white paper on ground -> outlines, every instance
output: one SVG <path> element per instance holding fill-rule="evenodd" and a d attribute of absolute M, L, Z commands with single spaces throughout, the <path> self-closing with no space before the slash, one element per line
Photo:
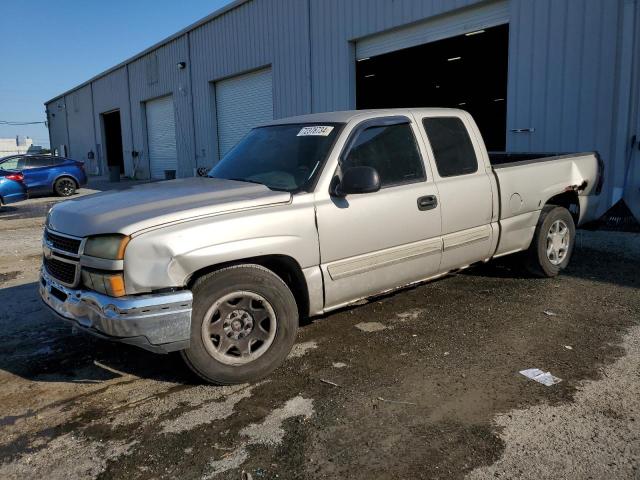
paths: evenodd
<path fill-rule="evenodd" d="M 519 373 L 533 380 L 546 386 L 551 386 L 558 383 L 563 380 L 554 376 L 549 372 L 544 372 L 541 370 L 536 368 L 519 371 Z"/>

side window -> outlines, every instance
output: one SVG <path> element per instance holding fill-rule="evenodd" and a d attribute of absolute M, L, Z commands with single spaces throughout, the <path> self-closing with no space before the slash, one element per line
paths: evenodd
<path fill-rule="evenodd" d="M 423 119 L 423 124 L 433 151 L 438 172 L 441 177 L 447 177 L 475 173 L 478 169 L 478 163 L 473 146 L 464 123 L 458 117 L 434 117 Z"/>
<path fill-rule="evenodd" d="M 12 157 L 4 161 L 0 164 L 0 168 L 4 170 L 20 170 L 25 168 L 25 161 L 24 157 Z"/>
<path fill-rule="evenodd" d="M 372 126 L 360 132 L 342 163 L 342 169 L 358 166 L 369 166 L 375 168 L 379 174 L 382 187 L 399 184 L 420 181 L 425 179 L 425 175 L 422 160 L 411 127 L 408 123 L 383 126 Z"/>
<path fill-rule="evenodd" d="M 41 157 L 29 157 L 27 161 L 27 167 L 29 168 L 33 168 L 46 167 L 51 165 L 54 163 L 52 159 L 53 158 Z"/>

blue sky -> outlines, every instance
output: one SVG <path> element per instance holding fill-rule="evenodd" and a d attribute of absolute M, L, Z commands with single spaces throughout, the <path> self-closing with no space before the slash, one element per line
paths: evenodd
<path fill-rule="evenodd" d="M 0 10 L 0 121 L 45 121 L 44 102 L 137 53 L 227 4 L 231 0 L 83 0 L 2 0 Z M 44 125 L 24 126 L 0 125 L 0 137 L 29 136 L 37 144 L 49 146 L 48 132 Z"/>

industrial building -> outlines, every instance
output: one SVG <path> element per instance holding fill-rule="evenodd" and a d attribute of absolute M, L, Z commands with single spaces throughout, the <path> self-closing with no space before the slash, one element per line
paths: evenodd
<path fill-rule="evenodd" d="M 473 113 L 491 150 L 555 152 L 598 151 L 606 165 L 606 179 L 599 207 L 602 213 L 623 198 L 636 217 L 640 218 L 640 91 L 640 0 L 238 0 L 133 57 L 45 103 L 52 150 L 86 162 L 88 172 L 103 176 L 111 165 L 119 167 L 124 175 L 137 178 L 163 178 L 166 170 L 175 170 L 178 177 L 198 175 L 214 165 L 251 127 L 272 119 L 314 112 L 365 108 L 438 106 L 463 108 Z"/>

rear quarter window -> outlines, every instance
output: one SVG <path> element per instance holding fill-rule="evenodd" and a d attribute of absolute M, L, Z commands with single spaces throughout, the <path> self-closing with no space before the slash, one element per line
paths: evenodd
<path fill-rule="evenodd" d="M 478 169 L 478 163 L 474 149 L 466 127 L 459 117 L 432 117 L 423 119 L 423 124 L 433 152 L 438 173 L 442 177 L 448 177 L 475 173 Z"/>

